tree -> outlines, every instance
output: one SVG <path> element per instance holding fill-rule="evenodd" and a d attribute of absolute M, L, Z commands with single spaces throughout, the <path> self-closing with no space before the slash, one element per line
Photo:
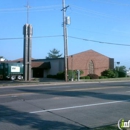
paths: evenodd
<path fill-rule="evenodd" d="M 118 73 L 118 77 L 126 77 L 126 67 L 124 66 L 118 66 L 120 67 L 116 67 L 115 69 Z"/>
<path fill-rule="evenodd" d="M 124 66 L 120 66 L 119 69 L 120 72 L 126 72 L 126 67 Z"/>
<path fill-rule="evenodd" d="M 49 52 L 47 57 L 46 55 L 46 59 L 59 58 L 63 55 L 58 53 L 60 53 L 60 51 L 54 48 L 53 50 L 49 50 L 51 51 Z"/>
<path fill-rule="evenodd" d="M 116 66 L 115 69 L 116 70 L 121 72 L 125 72 L 126 71 L 126 67 L 124 66 L 118 66 L 120 67 Z"/>

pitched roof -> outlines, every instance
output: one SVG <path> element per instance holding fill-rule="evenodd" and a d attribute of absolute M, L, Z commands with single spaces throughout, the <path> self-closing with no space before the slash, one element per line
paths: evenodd
<path fill-rule="evenodd" d="M 23 62 L 23 58 L 18 58 L 20 59 L 12 60 L 14 62 Z M 34 60 L 34 58 L 30 58 L 33 60 Z"/>
<path fill-rule="evenodd" d="M 80 52 L 69 56 L 71 56 L 78 55 L 84 53 L 94 52 L 98 54 L 106 57 L 109 58 L 109 57 L 102 54 L 91 49 L 86 51 Z"/>
<path fill-rule="evenodd" d="M 32 62 L 32 65 L 31 63 L 32 68 L 37 68 L 50 69 L 51 67 L 50 62 Z"/>

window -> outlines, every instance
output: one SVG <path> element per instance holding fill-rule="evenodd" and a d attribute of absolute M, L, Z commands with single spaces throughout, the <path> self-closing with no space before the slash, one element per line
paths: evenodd
<path fill-rule="evenodd" d="M 89 62 L 88 71 L 89 69 L 89 74 L 94 74 L 94 64 L 92 60 Z"/>

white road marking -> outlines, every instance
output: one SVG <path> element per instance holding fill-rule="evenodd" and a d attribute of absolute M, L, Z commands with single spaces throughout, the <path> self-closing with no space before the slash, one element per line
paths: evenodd
<path fill-rule="evenodd" d="M 61 108 L 49 109 L 37 111 L 29 112 L 30 113 L 41 113 L 55 111 L 66 110 L 71 109 L 82 108 L 87 107 L 96 106 L 105 105 L 118 103 L 130 101 L 130 99 L 126 100 L 114 101 L 110 102 L 98 103 L 85 105 L 77 106 L 67 107 Z"/>
<path fill-rule="evenodd" d="M 126 91 L 126 92 L 130 92 L 130 91 Z"/>

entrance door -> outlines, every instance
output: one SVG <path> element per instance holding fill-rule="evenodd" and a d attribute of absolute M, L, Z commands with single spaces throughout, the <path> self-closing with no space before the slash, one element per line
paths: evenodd
<path fill-rule="evenodd" d="M 42 68 L 33 68 L 33 77 L 38 78 L 43 78 L 44 75 L 43 74 L 44 72 Z"/>

